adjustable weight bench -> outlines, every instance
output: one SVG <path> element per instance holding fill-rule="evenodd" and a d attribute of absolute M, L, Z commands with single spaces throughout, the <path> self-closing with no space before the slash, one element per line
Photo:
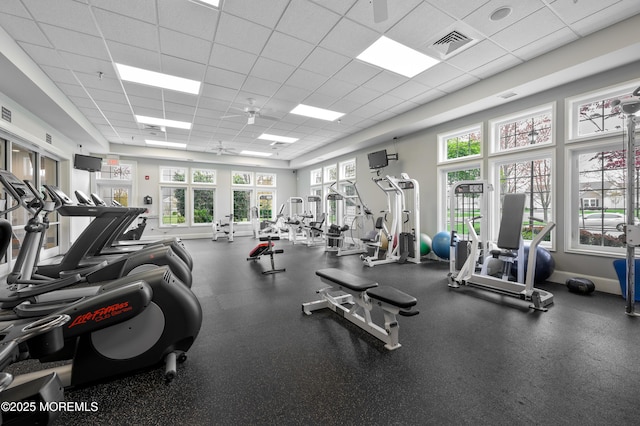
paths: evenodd
<path fill-rule="evenodd" d="M 420 312 L 412 309 L 417 303 L 417 299 L 393 287 L 387 286 L 379 287 L 377 282 L 334 268 L 329 268 L 315 271 L 322 281 L 332 286 L 316 291 L 323 297 L 319 300 L 302 304 L 302 309 L 305 314 L 309 315 L 316 310 L 328 308 L 351 322 L 385 343 L 385 349 L 392 350 L 399 348 L 398 336 L 399 328 L 396 315 L 407 316 L 415 316 Z M 382 309 L 384 316 L 384 328 L 372 322 L 371 313 L 374 306 L 378 306 Z"/>
<path fill-rule="evenodd" d="M 257 246 L 253 248 L 249 254 L 249 257 L 245 260 L 250 261 L 250 260 L 255 261 L 259 260 L 261 256 L 270 256 L 271 269 L 262 272 L 263 275 L 269 274 L 273 274 L 286 271 L 285 267 L 279 269 L 275 268 L 274 255 L 284 253 L 284 249 L 273 249 L 274 245 L 272 241 L 281 239 L 277 236 L 273 236 L 269 235 L 269 236 L 259 238 L 260 242 Z"/>

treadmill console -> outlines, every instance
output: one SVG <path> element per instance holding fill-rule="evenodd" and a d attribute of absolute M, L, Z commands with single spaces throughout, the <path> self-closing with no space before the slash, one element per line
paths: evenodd
<path fill-rule="evenodd" d="M 63 205 L 74 205 L 73 201 L 69 198 L 67 194 L 62 191 L 61 189 L 54 185 L 43 185 L 51 197 L 51 198 L 60 200 Z"/>

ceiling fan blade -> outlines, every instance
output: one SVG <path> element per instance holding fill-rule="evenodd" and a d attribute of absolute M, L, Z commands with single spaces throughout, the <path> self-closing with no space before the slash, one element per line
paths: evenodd
<path fill-rule="evenodd" d="M 385 21 L 388 17 L 387 0 L 371 0 L 373 8 L 374 23 L 379 23 Z"/>
<path fill-rule="evenodd" d="M 259 117 L 261 119 L 263 119 L 275 121 L 279 121 L 280 119 L 276 117 L 265 115 L 260 114 Z"/>
<path fill-rule="evenodd" d="M 227 115 L 219 117 L 218 118 L 218 119 L 222 119 L 238 117 L 242 117 L 244 115 L 240 114 L 237 114 L 233 115 Z"/>

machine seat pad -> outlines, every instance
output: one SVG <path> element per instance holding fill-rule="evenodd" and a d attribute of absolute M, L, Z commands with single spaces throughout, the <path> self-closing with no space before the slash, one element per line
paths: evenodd
<path fill-rule="evenodd" d="M 491 250 L 490 253 L 492 257 L 497 258 L 501 256 L 503 257 L 516 258 L 518 255 L 517 251 L 505 250 Z"/>
<path fill-rule="evenodd" d="M 378 286 L 378 283 L 367 278 L 360 277 L 336 268 L 327 268 L 316 271 L 316 275 L 320 276 L 320 277 L 355 291 L 364 291 Z"/>
<path fill-rule="evenodd" d="M 393 287 L 387 286 L 381 286 L 383 287 L 372 288 L 367 291 L 368 296 L 373 299 L 376 299 L 404 309 L 413 307 L 418 303 L 416 298 Z"/>

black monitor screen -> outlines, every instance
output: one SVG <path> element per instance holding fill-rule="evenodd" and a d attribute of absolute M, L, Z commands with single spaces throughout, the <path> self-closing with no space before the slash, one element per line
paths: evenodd
<path fill-rule="evenodd" d="M 102 166 L 102 158 L 83 155 L 79 154 L 75 154 L 74 161 L 74 168 L 91 172 L 100 171 Z"/>
<path fill-rule="evenodd" d="M 372 169 L 377 169 L 385 167 L 388 165 L 388 161 L 386 149 L 381 151 L 374 152 L 368 154 L 369 168 Z"/>

